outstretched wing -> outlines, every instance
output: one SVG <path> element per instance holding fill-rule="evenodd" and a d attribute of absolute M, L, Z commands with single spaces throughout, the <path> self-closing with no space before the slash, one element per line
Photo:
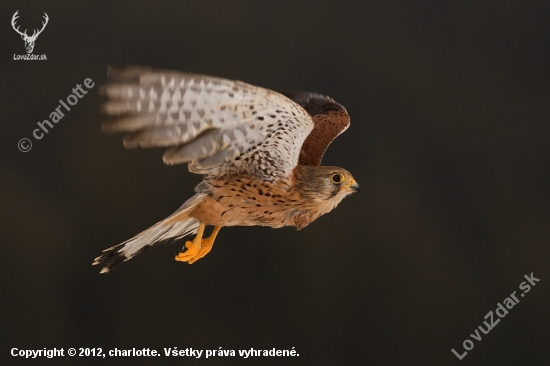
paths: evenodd
<path fill-rule="evenodd" d="M 215 176 L 227 174 L 252 174 L 264 180 L 272 181 L 289 176 L 293 169 L 297 165 L 301 147 L 313 127 L 311 116 L 299 105 L 288 98 L 276 92 L 244 83 L 209 76 L 129 66 L 121 68 L 109 68 L 108 74 L 114 81 L 103 88 L 104 93 L 109 99 L 104 106 L 104 111 L 115 118 L 103 124 L 104 132 L 129 132 L 123 139 L 125 148 L 171 146 L 162 158 L 166 164 L 188 163 L 190 172 Z"/>
<path fill-rule="evenodd" d="M 302 146 L 299 158 L 299 164 L 304 165 L 319 166 L 323 156 L 326 150 L 332 141 L 349 127 L 350 122 L 350 118 L 345 108 L 331 98 L 323 95 L 312 93 L 289 93 L 285 95 L 301 106 L 310 114 L 314 123 L 314 128 L 307 138 Z"/>

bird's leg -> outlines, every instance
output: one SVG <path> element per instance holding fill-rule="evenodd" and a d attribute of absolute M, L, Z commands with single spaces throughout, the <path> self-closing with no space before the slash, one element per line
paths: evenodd
<path fill-rule="evenodd" d="M 205 224 L 201 223 L 197 231 L 197 235 L 193 241 L 186 241 L 185 247 L 188 249 L 184 252 L 180 252 L 175 256 L 175 260 L 185 262 L 191 264 L 208 254 L 212 247 L 216 237 L 218 233 L 222 226 L 216 226 L 213 231 L 209 238 L 202 238 L 204 232 Z"/>
<path fill-rule="evenodd" d="M 221 228 L 221 226 L 216 226 L 209 237 L 201 241 L 202 245 L 197 255 L 188 261 L 189 265 L 195 262 L 199 259 L 203 257 L 210 252 L 211 249 L 218 233 Z"/>
<path fill-rule="evenodd" d="M 175 255 L 175 260 L 185 262 L 195 257 L 199 251 L 201 247 L 202 238 L 205 228 L 205 224 L 201 222 L 198 229 L 195 239 L 192 241 L 187 241 L 185 245 L 187 249 L 185 252 L 181 252 Z"/>

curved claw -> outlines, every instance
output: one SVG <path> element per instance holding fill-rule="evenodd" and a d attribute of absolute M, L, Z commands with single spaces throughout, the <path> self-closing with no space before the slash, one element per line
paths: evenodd
<path fill-rule="evenodd" d="M 185 247 L 188 249 L 184 252 L 179 252 L 175 258 L 176 261 L 180 261 L 185 262 L 189 261 L 196 257 L 202 245 L 202 239 L 198 239 L 200 240 L 198 242 L 196 239 L 193 241 L 187 241 L 185 245 Z"/>
<path fill-rule="evenodd" d="M 186 262 L 192 264 L 209 253 L 212 248 L 213 244 L 218 233 L 221 228 L 220 226 L 215 227 L 210 237 L 203 239 L 202 235 L 204 231 L 204 225 L 202 222 L 197 233 L 197 237 L 192 241 L 187 241 L 185 245 L 187 249 L 186 251 L 175 254 L 174 259 L 177 261 Z"/>

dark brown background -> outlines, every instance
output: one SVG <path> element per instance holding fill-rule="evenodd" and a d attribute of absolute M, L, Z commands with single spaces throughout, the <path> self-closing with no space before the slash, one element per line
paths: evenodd
<path fill-rule="evenodd" d="M 204 359 L 164 358 L 20 360 L 8 356 L 11 349 L 54 347 L 154 348 L 160 351 L 165 347 L 205 349 L 297 348 L 299 359 L 262 358 L 247 362 L 255 364 L 350 365 L 547 365 L 549 357 L 550 255 L 550 3 L 546 1 L 365 1 L 345 4 L 337 1 L 263 2 L 148 2 L 135 0 L 117 2 L 3 1 L 1 5 L 1 69 L 0 266 L 1 356 L 11 364 L 188 364 L 243 364 L 242 358 Z M 361 194 L 347 198 L 336 210 L 305 229 L 231 228 L 222 230 L 214 249 L 206 258 L 191 266 L 175 262 L 171 256 L 182 244 L 158 246 L 104 276 L 90 262 L 101 250 L 129 238 L 172 212 L 191 195 L 200 178 L 187 172 L 186 166 L 164 167 L 160 150 L 124 150 L 120 135 L 102 135 L 99 91 L 109 64 L 129 63 L 210 74 L 240 80 L 281 91 L 304 90 L 327 94 L 346 106 L 352 118 L 352 127 L 331 146 L 323 164 L 345 166 L 361 184 Z M 498 303 L 510 295 L 531 271 L 540 282 L 461 362 L 453 354 Z M 85 78 L 92 78 L 97 84 L 28 154 L 18 151 L 17 142 L 31 132 Z M 23 42 L 9 24 L 17 9 L 21 28 L 38 28 L 44 11 L 51 20 L 36 42 L 34 54 L 47 54 L 48 61 L 13 61 L 13 54 L 25 54 Z"/>

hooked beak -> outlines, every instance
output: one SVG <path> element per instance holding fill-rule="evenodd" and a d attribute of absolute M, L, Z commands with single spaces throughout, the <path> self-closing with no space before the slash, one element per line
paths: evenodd
<path fill-rule="evenodd" d="M 352 179 L 349 183 L 347 187 L 351 193 L 359 193 L 360 189 L 360 187 L 358 183 L 354 180 Z"/>

